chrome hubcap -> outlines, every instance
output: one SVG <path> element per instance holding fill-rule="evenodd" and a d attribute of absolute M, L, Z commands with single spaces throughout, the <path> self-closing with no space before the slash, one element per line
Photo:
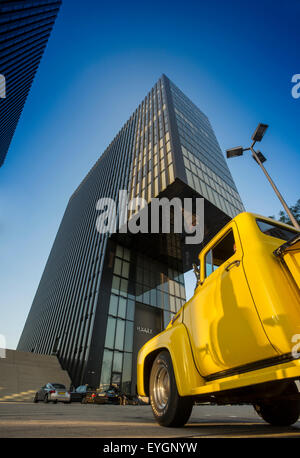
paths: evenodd
<path fill-rule="evenodd" d="M 160 410 L 164 409 L 167 405 L 170 393 L 170 378 L 167 369 L 162 363 L 157 369 L 154 381 L 153 391 L 153 395 L 155 403 Z"/>

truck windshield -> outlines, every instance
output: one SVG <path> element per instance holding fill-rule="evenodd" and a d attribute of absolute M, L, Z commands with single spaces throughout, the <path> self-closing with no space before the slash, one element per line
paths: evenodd
<path fill-rule="evenodd" d="M 297 233 L 298 232 L 292 229 L 290 230 L 280 225 L 275 224 L 271 223 L 261 220 L 257 219 L 256 221 L 259 228 L 264 234 L 281 239 L 287 241 L 291 240 Z"/>

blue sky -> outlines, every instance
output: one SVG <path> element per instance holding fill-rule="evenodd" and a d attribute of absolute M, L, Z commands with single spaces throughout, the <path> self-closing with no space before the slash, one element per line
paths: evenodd
<path fill-rule="evenodd" d="M 299 54 L 300 44 L 300 3 L 295 0 L 283 3 L 269 0 L 253 1 L 189 1 L 115 2 L 63 0 L 63 4 L 32 87 L 4 165 L 0 170 L 1 310 L 0 333 L 6 336 L 8 348 L 15 349 L 69 197 L 82 179 L 163 72 L 209 117 L 223 151 L 232 146 L 247 145 L 258 121 L 271 125 L 260 147 L 268 159 L 266 166 L 290 206 L 300 197 L 299 172 L 300 168 L 299 139 L 300 99 L 292 99 L 292 75 L 300 72 Z M 229 162 L 230 169 L 247 210 L 267 215 L 278 214 L 281 207 L 270 186 L 251 157 L 247 155 Z M 188 275 L 188 296 L 192 293 L 194 279 Z"/>

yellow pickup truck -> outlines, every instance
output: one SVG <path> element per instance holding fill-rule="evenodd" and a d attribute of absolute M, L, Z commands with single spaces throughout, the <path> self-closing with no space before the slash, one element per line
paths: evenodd
<path fill-rule="evenodd" d="M 273 425 L 290 425 L 297 421 L 300 413 L 300 318 L 300 232 L 285 224 L 257 215 L 244 212 L 235 217 L 211 240 L 199 254 L 200 267 L 197 284 L 194 295 L 176 314 L 165 330 L 147 342 L 139 351 L 137 364 L 138 392 L 139 396 L 149 396 L 154 416 L 159 424 L 165 426 L 182 426 L 188 421 L 194 404 L 209 403 L 221 405 L 232 404 L 251 404 L 263 419 Z"/>

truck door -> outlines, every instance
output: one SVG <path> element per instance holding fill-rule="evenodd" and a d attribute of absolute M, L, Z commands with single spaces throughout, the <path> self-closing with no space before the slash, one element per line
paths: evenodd
<path fill-rule="evenodd" d="M 202 283 L 197 289 L 196 293 L 187 306 L 184 319 L 191 338 L 191 342 L 198 369 L 202 376 L 207 376 L 224 371 L 268 358 L 278 355 L 271 345 L 265 333 L 250 292 L 244 270 L 243 263 L 243 251 L 236 224 L 233 222 L 229 230 L 225 230 L 214 244 L 208 248 L 204 255 L 204 265 Z"/>

